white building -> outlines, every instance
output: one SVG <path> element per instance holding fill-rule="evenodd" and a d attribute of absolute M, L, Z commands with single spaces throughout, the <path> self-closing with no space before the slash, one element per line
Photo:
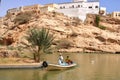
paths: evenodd
<path fill-rule="evenodd" d="M 64 3 L 58 4 L 58 9 L 56 9 L 57 12 L 64 13 L 64 15 L 66 15 L 70 17 L 77 17 L 83 21 L 86 19 L 86 14 L 90 13 L 93 14 L 98 14 L 99 12 L 99 1 L 94 1 L 80 0 L 73 0 L 73 2 Z"/>

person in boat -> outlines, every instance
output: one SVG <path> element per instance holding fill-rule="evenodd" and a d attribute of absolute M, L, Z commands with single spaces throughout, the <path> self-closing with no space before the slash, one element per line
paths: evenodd
<path fill-rule="evenodd" d="M 68 58 L 70 57 L 68 55 L 65 60 L 66 63 L 68 64 L 72 64 L 74 62 Z"/>
<path fill-rule="evenodd" d="M 58 62 L 60 66 L 61 65 L 63 64 L 63 57 L 60 53 L 59 58 Z"/>

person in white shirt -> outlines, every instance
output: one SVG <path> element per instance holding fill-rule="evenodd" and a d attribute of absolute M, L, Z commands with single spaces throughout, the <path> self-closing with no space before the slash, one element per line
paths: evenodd
<path fill-rule="evenodd" d="M 63 64 L 63 59 L 64 59 L 62 55 L 60 53 L 59 58 L 58 62 L 60 66 L 61 65 Z"/>

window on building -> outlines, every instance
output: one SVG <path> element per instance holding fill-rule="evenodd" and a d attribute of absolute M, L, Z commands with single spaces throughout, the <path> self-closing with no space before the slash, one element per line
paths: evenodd
<path fill-rule="evenodd" d="M 77 6 L 80 7 L 80 5 Z"/>
<path fill-rule="evenodd" d="M 120 14 L 119 12 L 119 16 L 120 18 Z"/>
<path fill-rule="evenodd" d="M 116 15 L 117 17 L 117 14 Z"/>
<path fill-rule="evenodd" d="M 82 4 L 81 7 L 83 7 Z"/>
<path fill-rule="evenodd" d="M 62 9 L 62 7 L 59 8 Z"/>
<path fill-rule="evenodd" d="M 65 8 L 65 6 L 62 7 Z"/>
<path fill-rule="evenodd" d="M 98 8 L 98 6 L 95 6 L 95 8 Z"/>
<path fill-rule="evenodd" d="M 92 7 L 93 6 L 89 6 L 90 10 Z"/>
<path fill-rule="evenodd" d="M 72 8 L 74 8 L 74 5 L 72 5 Z"/>

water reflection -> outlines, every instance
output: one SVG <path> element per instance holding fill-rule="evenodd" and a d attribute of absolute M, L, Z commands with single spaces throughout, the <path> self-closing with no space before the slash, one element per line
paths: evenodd
<path fill-rule="evenodd" d="M 67 70 L 61 71 L 48 71 L 40 69 L 6 69 L 8 70 L 4 69 L 0 69 L 0 80 L 119 80 L 120 78 L 120 73 L 119 69 L 120 63 L 120 55 L 111 54 L 65 54 L 62 56 L 66 57 L 68 55 L 72 58 L 71 59 L 75 61 L 78 65 L 77 67 Z M 47 55 L 45 56 L 46 60 L 53 62 L 51 63 L 56 63 L 57 61 L 57 56 L 59 55 L 55 54 L 57 55 Z"/>
<path fill-rule="evenodd" d="M 70 70 L 58 71 L 49 71 L 43 76 L 43 80 L 76 80 L 71 77 L 71 75 L 72 77 L 74 73 L 74 69 L 68 69 Z"/>

